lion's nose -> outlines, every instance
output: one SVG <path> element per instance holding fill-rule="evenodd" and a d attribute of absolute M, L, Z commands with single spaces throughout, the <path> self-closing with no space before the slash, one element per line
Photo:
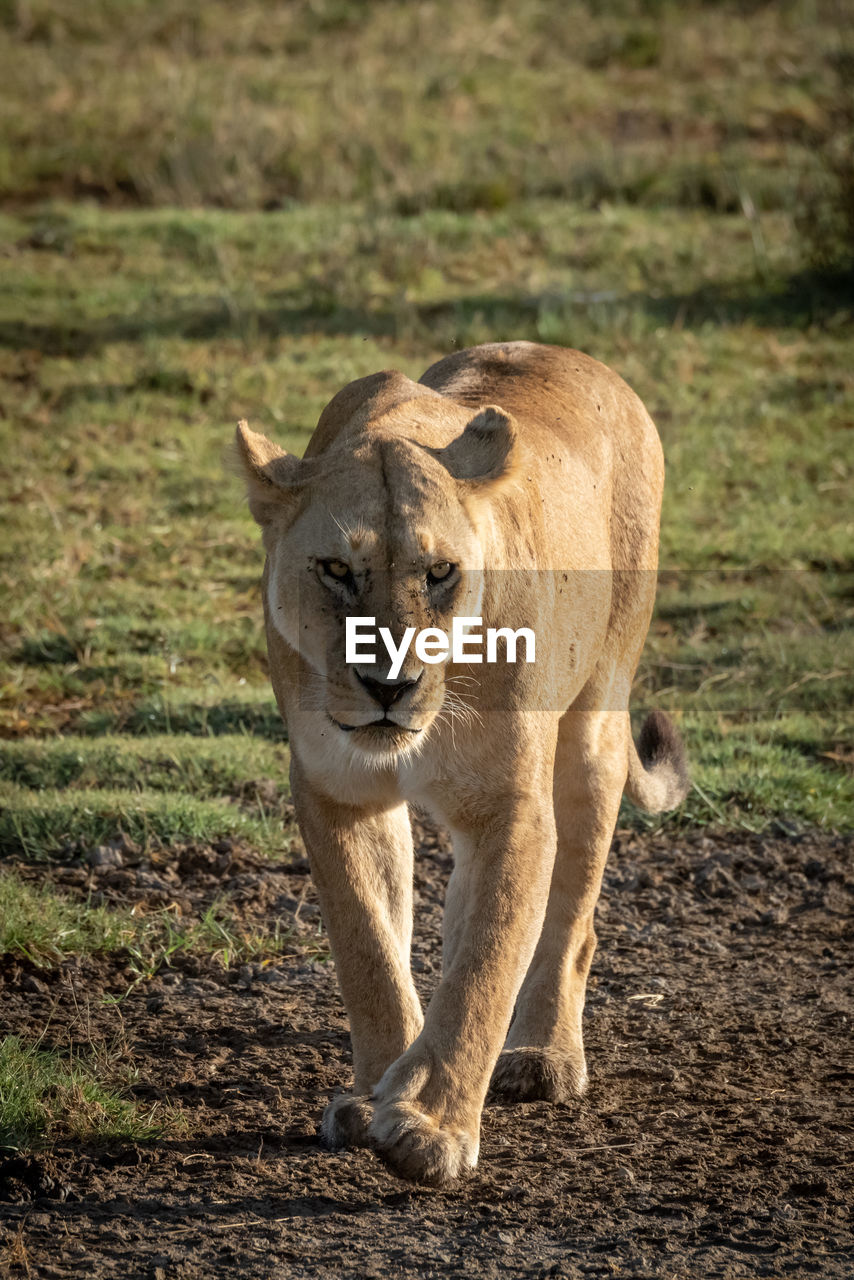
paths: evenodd
<path fill-rule="evenodd" d="M 369 694 L 383 709 L 387 710 L 420 682 L 422 671 L 417 678 L 394 681 L 385 681 L 362 675 L 357 669 L 356 674 L 359 681 Z"/>

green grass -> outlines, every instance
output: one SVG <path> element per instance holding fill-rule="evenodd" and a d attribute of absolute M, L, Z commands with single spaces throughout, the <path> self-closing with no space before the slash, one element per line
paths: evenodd
<path fill-rule="evenodd" d="M 259 598 L 260 544 L 225 458 L 237 417 L 301 451 L 325 402 L 347 380 L 390 365 L 416 376 L 441 353 L 476 341 L 521 337 L 580 346 L 619 370 L 642 395 L 660 428 L 668 464 L 659 606 L 635 686 L 636 711 L 662 705 L 681 720 L 699 786 L 676 821 L 852 828 L 852 546 L 850 434 L 854 411 L 850 277 L 817 274 L 803 219 L 822 186 L 814 168 L 832 122 L 848 24 L 817 19 L 806 0 L 764 7 L 633 2 L 571 10 L 546 0 L 503 9 L 490 3 L 360 6 L 348 0 L 190 7 L 185 0 L 101 0 L 73 11 L 59 0 L 0 3 L 4 97 L 0 110 L 1 260 L 0 325 L 4 522 L 0 554 L 0 784 L 0 849 L 35 859 L 65 859 L 122 831 L 146 846 L 234 837 L 280 854 L 291 839 L 255 784 L 271 780 L 286 798 L 287 746 L 269 686 Z"/>
<path fill-rule="evenodd" d="M 659 424 L 668 460 L 659 607 L 636 684 L 636 706 L 661 705 L 683 717 L 700 788 L 685 813 L 692 820 L 851 826 L 851 788 L 843 760 L 851 746 L 851 522 L 848 436 L 854 415 L 850 308 L 844 295 L 806 272 L 794 226 L 782 213 L 766 216 L 762 259 L 744 217 L 616 207 L 596 215 L 546 199 L 480 215 L 439 212 L 367 220 L 358 207 L 255 214 L 104 211 L 70 206 L 4 218 L 0 232 L 18 250 L 7 260 L 8 294 L 0 303 L 10 414 L 0 430 L 16 468 L 8 475 L 9 514 L 0 567 L 6 666 L 0 701 L 4 732 L 20 739 L 1 755 L 0 776 L 23 787 L 0 820 L 3 846 L 52 857 L 130 826 L 143 840 L 208 839 L 235 833 L 269 851 L 276 846 L 270 816 L 234 804 L 260 776 L 285 784 L 284 733 L 269 689 L 257 583 L 261 562 L 257 535 L 223 462 L 234 420 L 242 414 L 292 448 L 302 449 L 323 402 L 347 379 L 391 363 L 415 375 L 446 348 L 497 336 L 575 342 L 620 370 L 641 393 Z M 62 249 L 33 248 L 26 231 L 47 221 L 67 230 Z M 205 268 L 214 247 L 231 265 L 228 285 Z"/>
<path fill-rule="evenodd" d="M 123 912 L 58 894 L 45 885 L 34 885 L 7 871 L 0 871 L 0 954 L 22 954 L 32 963 L 43 966 L 54 964 L 68 954 L 94 954 L 115 951 L 138 943 L 141 922 L 128 911 Z"/>
<path fill-rule="evenodd" d="M 648 830 L 669 827 L 688 829 L 706 825 L 759 832 L 765 830 L 794 831 L 809 827 L 830 828 L 851 825 L 851 749 L 825 753 L 819 726 L 810 718 L 788 717 L 783 719 L 731 725 L 722 716 L 690 714 L 677 718 L 690 756 L 693 787 L 681 809 L 668 815 L 646 815 L 625 800 L 620 823 Z"/>
<path fill-rule="evenodd" d="M 712 823 L 761 830 L 769 826 L 851 828 L 854 811 L 854 788 L 851 781 L 854 690 L 854 646 L 850 635 L 853 574 L 832 568 L 808 570 L 728 571 L 713 570 L 663 575 L 656 613 L 634 689 L 638 709 L 659 706 L 674 715 L 686 738 L 696 787 L 678 814 L 649 821 L 627 806 L 629 820 L 643 825 Z"/>
<path fill-rule="evenodd" d="M 121 955 L 137 982 L 148 979 L 177 958 L 191 953 L 206 956 L 224 968 L 249 961 L 268 962 L 287 951 L 319 957 L 329 956 L 325 942 L 299 933 L 276 919 L 268 931 L 239 924 L 227 900 L 216 900 L 195 916 L 183 918 L 168 910 L 134 910 L 92 903 L 58 891 L 48 885 L 31 883 L 14 871 L 0 871 L 0 954 L 20 955 L 39 968 L 52 968 L 69 955 Z"/>
<path fill-rule="evenodd" d="M 92 1047 L 86 1051 L 61 1053 L 9 1036 L 0 1043 L 0 1149 L 30 1148 L 60 1137 L 86 1141 L 128 1140 L 145 1141 L 182 1126 L 179 1113 L 136 1101 L 132 1098 L 133 1068 L 126 1062 L 116 1063 L 115 1046 Z"/>
<path fill-rule="evenodd" d="M 63 788 L 34 791 L 11 784 L 0 784 L 0 856 L 21 857 L 37 861 L 74 857 L 122 833 L 146 849 L 177 843 L 210 843 L 227 838 L 241 838 L 264 854 L 282 854 L 288 849 L 280 820 L 252 816 L 224 799 L 201 800 L 178 789 L 169 793 L 99 789 L 84 791 Z"/>
<path fill-rule="evenodd" d="M 132 739 L 120 736 L 76 737 L 68 735 L 42 741 L 30 738 L 4 743 L 0 751 L 0 780 L 33 790 L 49 788 L 93 789 L 106 787 L 136 791 L 185 791 L 197 797 L 242 794 L 253 780 L 274 779 L 287 796 L 288 750 L 248 734 L 201 738 L 177 733 Z"/>
<path fill-rule="evenodd" d="M 494 209 L 543 195 L 592 206 L 605 200 L 717 210 L 738 207 L 746 187 L 760 208 L 792 205 L 813 165 L 815 137 L 821 132 L 833 64 L 850 6 L 837 6 L 835 24 L 804 0 L 763 6 L 632 0 L 613 5 L 559 3 L 555 0 L 500 6 L 489 0 L 443 0 L 415 7 L 400 0 L 371 5 L 355 0 L 248 0 L 237 13 L 227 0 L 210 0 L 203 11 L 189 0 L 96 0 L 72 7 L 64 0 L 5 0 L 0 10 L 0 68 L 4 90 L 0 122 L 0 193 L 22 200 L 93 197 L 117 203 L 250 208 L 359 200 L 404 211 Z"/>

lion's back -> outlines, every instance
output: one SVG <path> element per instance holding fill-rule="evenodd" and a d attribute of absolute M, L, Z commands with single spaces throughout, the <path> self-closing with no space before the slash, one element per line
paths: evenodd
<path fill-rule="evenodd" d="M 429 367 L 420 380 L 425 386 L 461 404 L 475 407 L 494 402 L 517 418 L 523 440 L 534 457 L 541 476 L 548 479 L 548 460 L 560 453 L 581 463 L 602 480 L 599 493 L 609 493 L 613 565 L 646 569 L 656 563 L 657 533 L 664 477 L 663 454 L 656 428 L 639 397 L 617 373 L 583 352 L 567 348 L 521 341 L 487 344 L 453 353 Z"/>

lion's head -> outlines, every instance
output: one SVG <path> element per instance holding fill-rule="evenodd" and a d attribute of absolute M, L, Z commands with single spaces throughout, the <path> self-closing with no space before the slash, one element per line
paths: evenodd
<path fill-rule="evenodd" d="M 237 432 L 238 455 L 247 480 L 250 510 L 261 527 L 268 558 L 267 617 L 287 644 L 302 656 L 301 705 L 327 720 L 359 753 L 379 760 L 417 749 L 443 708 L 461 704 L 464 687 L 445 662 L 422 662 L 411 644 L 396 675 L 382 639 L 374 646 L 375 660 L 348 664 L 345 655 L 346 617 L 374 618 L 377 631 L 385 626 L 398 647 L 410 628 L 450 631 L 453 615 L 478 616 L 488 554 L 489 506 L 496 491 L 512 474 L 517 447 L 514 421 L 493 405 L 473 412 L 419 387 L 416 397 L 350 429 L 336 432 L 327 447 L 316 448 L 318 432 L 306 458 L 299 460 L 241 422 Z"/>

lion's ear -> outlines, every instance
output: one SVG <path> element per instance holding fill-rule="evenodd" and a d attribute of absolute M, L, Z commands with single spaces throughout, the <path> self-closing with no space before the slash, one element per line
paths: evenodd
<path fill-rule="evenodd" d="M 235 469 L 246 479 L 249 508 L 255 520 L 262 526 L 268 523 L 282 508 L 287 499 L 295 494 L 301 479 L 302 464 L 298 458 L 286 452 L 262 434 L 252 431 L 244 419 L 237 426 L 235 442 Z"/>
<path fill-rule="evenodd" d="M 515 470 L 518 432 L 514 419 L 498 406 L 485 406 L 468 423 L 463 433 L 438 453 L 439 459 L 455 479 L 468 482 L 475 488 L 488 488 L 509 478 Z"/>

